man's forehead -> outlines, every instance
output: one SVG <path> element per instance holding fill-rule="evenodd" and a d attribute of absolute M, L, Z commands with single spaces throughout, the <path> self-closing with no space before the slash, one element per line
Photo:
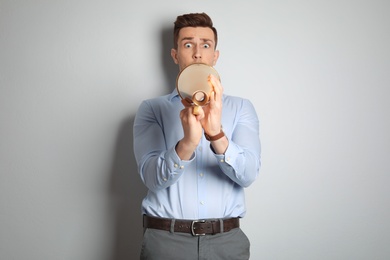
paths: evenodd
<path fill-rule="evenodd" d="M 181 29 L 179 33 L 179 39 L 188 38 L 194 38 L 196 37 L 205 40 L 209 40 L 214 41 L 214 33 L 211 28 L 205 27 L 185 27 Z"/>

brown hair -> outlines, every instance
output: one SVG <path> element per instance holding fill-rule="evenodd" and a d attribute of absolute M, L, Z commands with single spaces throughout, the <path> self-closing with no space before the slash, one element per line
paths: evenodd
<path fill-rule="evenodd" d="M 178 40 L 179 32 L 182 28 L 187 27 L 206 27 L 211 28 L 214 33 L 215 47 L 216 49 L 218 39 L 216 27 L 213 27 L 213 23 L 210 17 L 205 13 L 191 13 L 189 14 L 185 14 L 177 17 L 176 21 L 174 23 L 174 49 L 178 49 Z"/>

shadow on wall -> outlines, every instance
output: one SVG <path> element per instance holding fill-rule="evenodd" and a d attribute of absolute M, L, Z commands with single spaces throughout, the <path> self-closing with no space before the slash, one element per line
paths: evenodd
<path fill-rule="evenodd" d="M 139 259 L 143 235 L 141 208 L 141 203 L 147 192 L 147 190 L 140 178 L 138 172 L 133 150 L 133 127 L 135 115 L 132 115 L 124 121 L 119 130 L 111 175 L 110 191 L 114 198 L 115 228 L 115 238 L 111 260 L 120 260 Z M 174 89 L 178 72 L 178 67 L 173 61 L 170 55 L 170 51 L 173 45 L 173 37 L 172 28 L 161 28 L 161 63 L 163 71 L 165 75 L 165 82 L 161 83 L 166 86 L 166 90 L 170 93 Z"/>
<path fill-rule="evenodd" d="M 176 78 L 179 72 L 178 65 L 175 64 L 171 56 L 171 50 L 173 47 L 173 26 L 171 27 L 165 27 L 161 29 L 161 38 L 162 42 L 161 47 L 161 64 L 165 77 L 165 85 L 167 89 L 167 94 L 172 92 L 176 85 Z"/>
<path fill-rule="evenodd" d="M 112 257 L 110 259 L 118 260 L 131 259 L 138 259 L 141 246 L 143 232 L 141 210 L 141 202 L 147 191 L 138 174 L 136 162 L 134 157 L 133 146 L 133 130 L 134 116 L 131 116 L 121 125 L 117 140 L 115 157 L 111 175 L 111 191 L 113 195 L 115 219 L 114 241 Z"/>

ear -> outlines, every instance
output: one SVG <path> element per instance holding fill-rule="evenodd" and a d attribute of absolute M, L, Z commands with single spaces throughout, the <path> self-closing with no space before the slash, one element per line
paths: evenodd
<path fill-rule="evenodd" d="M 219 57 L 219 50 L 215 50 L 214 55 L 213 66 L 215 66 Z"/>
<path fill-rule="evenodd" d="M 176 64 L 178 64 L 177 51 L 176 49 L 172 48 L 171 51 L 171 56 L 173 60 L 175 63 Z"/>

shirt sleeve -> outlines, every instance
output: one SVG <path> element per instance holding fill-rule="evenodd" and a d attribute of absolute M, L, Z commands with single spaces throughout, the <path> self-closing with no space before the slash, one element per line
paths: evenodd
<path fill-rule="evenodd" d="M 176 152 L 175 147 L 167 147 L 165 141 L 164 133 L 155 115 L 152 105 L 147 101 L 143 101 L 138 110 L 135 119 L 133 129 L 134 151 L 135 157 L 137 162 L 138 170 L 142 180 L 149 190 L 154 191 L 164 189 L 177 182 L 177 181 L 186 169 L 186 166 L 194 160 L 195 154 L 193 156 L 190 160 L 186 161 L 180 159 Z"/>
<path fill-rule="evenodd" d="M 237 121 L 232 129 L 228 129 L 232 132 L 226 134 L 230 135 L 229 141 L 229 145 L 224 155 L 214 154 L 222 171 L 232 180 L 243 187 L 247 187 L 255 181 L 259 173 L 261 162 L 261 147 L 259 133 L 259 121 L 255 110 L 252 104 L 249 100 L 244 99 L 236 115 Z"/>

